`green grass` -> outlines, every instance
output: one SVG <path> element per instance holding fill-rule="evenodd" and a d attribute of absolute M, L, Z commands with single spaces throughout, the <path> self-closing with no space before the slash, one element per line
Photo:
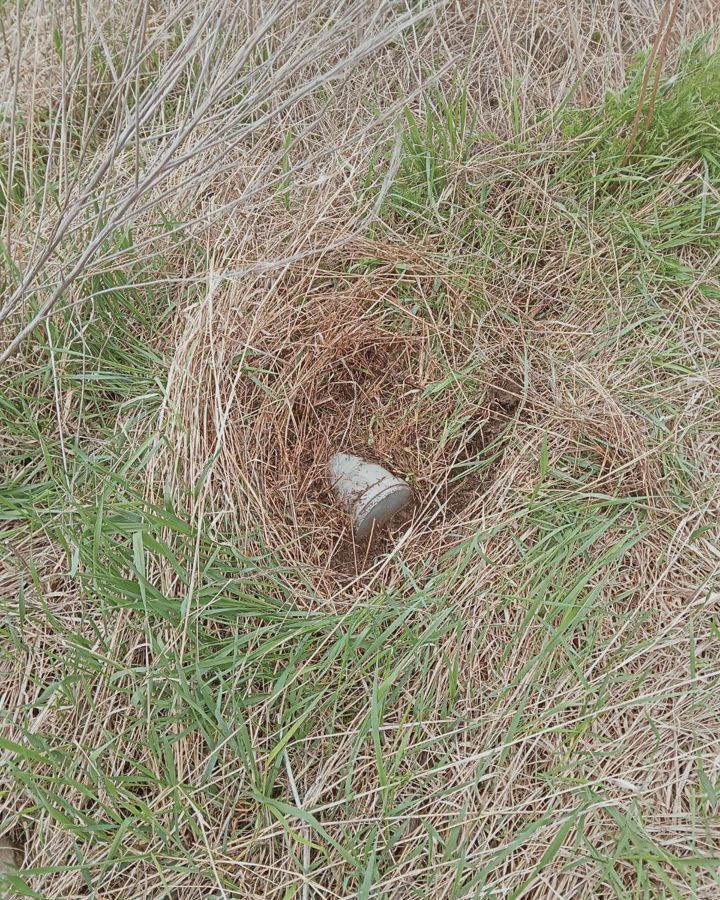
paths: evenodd
<path fill-rule="evenodd" d="M 715 149 L 720 119 L 720 59 L 695 48 L 661 89 L 649 132 L 623 166 L 624 138 L 637 104 L 639 77 L 595 111 L 569 111 L 520 141 L 502 142 L 478 131 L 462 92 L 429 95 L 424 110 L 404 114 L 400 164 L 376 227 L 441 242 L 438 252 L 468 290 L 471 314 L 487 323 L 494 343 L 522 349 L 529 420 L 514 422 L 466 468 L 482 470 L 496 453 L 518 461 L 515 483 L 469 534 L 457 525 L 441 555 L 396 559 L 396 578 L 347 607 L 320 603 L 312 578 L 258 533 L 232 530 L 232 519 L 198 503 L 204 484 L 150 483 L 159 454 L 172 451 L 158 415 L 166 396 L 173 351 L 160 336 L 176 309 L 171 294 L 121 270 L 90 277 L 84 304 L 52 319 L 23 350 L 0 385 L 2 423 L 1 562 L 8 576 L 1 608 L 2 664 L 24 686 L 17 705 L 3 710 L 3 801 L 16 838 L 43 843 L 62 831 L 73 854 L 6 878 L 19 897 L 58 896 L 37 886 L 75 873 L 88 896 L 100 896 L 143 871 L 157 896 L 301 896 L 304 878 L 337 896 L 480 897 L 542 895 L 550 872 L 589 897 L 705 897 L 719 883 L 717 846 L 718 772 L 710 767 L 719 715 L 717 573 L 707 561 L 716 489 L 711 450 L 718 437 L 716 311 L 720 168 Z M 667 837 L 658 796 L 675 763 L 687 773 L 675 786 L 685 830 Z M 424 388 L 419 404 L 475 376 L 478 363 Z M 685 615 L 666 616 L 686 577 Z M 593 375 L 603 372 L 612 410 L 602 407 Z M 569 395 L 579 424 L 563 432 Z M 572 274 L 557 292 L 551 275 L 564 268 Z M 643 453 L 653 462 L 644 477 L 633 475 Z M 500 158 L 503 174 L 485 176 L 486 167 Z M 368 184 L 382 174 L 383 161 L 375 160 Z M 549 127 L 567 143 L 548 146 Z M 665 652 L 674 663 L 669 674 L 658 661 Z M 293 210 L 288 180 L 280 200 Z M 554 390 L 561 413 L 550 418 Z"/>

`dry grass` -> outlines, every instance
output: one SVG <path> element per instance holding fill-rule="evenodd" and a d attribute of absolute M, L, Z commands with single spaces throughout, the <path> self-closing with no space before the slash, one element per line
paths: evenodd
<path fill-rule="evenodd" d="M 717 897 L 720 781 L 718 335 L 720 180 L 712 155 L 713 112 L 695 108 L 679 143 L 634 128 L 634 108 L 617 128 L 602 98 L 625 85 L 636 53 L 663 42 L 663 75 L 684 84 L 683 47 L 718 24 L 714 3 L 558 2 L 334 5 L 319 0 L 305 4 L 163 3 L 136 8 L 29 3 L 1 9 L 5 53 L 2 179 L 1 357 L 0 622 L 3 637 L 0 832 L 22 856 L 8 890 L 42 898 L 359 897 Z M 415 509 L 367 547 L 357 546 L 328 492 L 325 462 L 338 447 L 372 456 L 413 484 Z M 654 121 L 674 123 L 672 85 L 646 69 Z M 597 110 L 597 119 L 576 119 L 573 108 Z"/>

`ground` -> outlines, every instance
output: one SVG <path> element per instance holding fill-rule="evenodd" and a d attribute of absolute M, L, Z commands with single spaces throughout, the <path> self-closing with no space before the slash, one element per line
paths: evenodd
<path fill-rule="evenodd" d="M 240 4 L 226 0 L 77 4 L 20 0 L 0 5 L 0 286 L 0 894 L 44 898 L 626 898 L 716 898 L 720 891 L 720 402 L 720 11 L 714 2 L 558 0 Z M 362 546 L 329 489 L 326 461 L 336 449 L 360 453 L 409 481 L 414 507 Z"/>

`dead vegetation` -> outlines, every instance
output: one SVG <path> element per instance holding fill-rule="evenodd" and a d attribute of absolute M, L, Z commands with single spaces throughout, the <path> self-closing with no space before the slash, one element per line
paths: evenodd
<path fill-rule="evenodd" d="M 397 5 L 382 2 L 348 4 L 166 3 L 138 13 L 145 37 L 131 42 L 118 4 L 76 22 L 68 8 L 35 3 L 3 10 L 11 116 L 0 121 L 8 159 L 2 239 L 18 270 L 7 267 L 1 352 L 46 303 L 56 312 L 4 365 L 1 514 L 9 536 L 0 556 L 4 667 L 0 825 L 35 895 L 51 898 L 364 897 L 716 897 L 718 840 L 718 416 L 715 183 L 697 160 L 679 163 L 656 192 L 630 206 L 632 187 L 601 184 L 591 155 L 558 125 L 564 108 L 600 108 L 607 91 L 623 86 L 636 53 L 652 45 L 671 6 L 644 1 Z M 373 458 L 412 484 L 416 506 L 368 547 L 359 547 L 329 494 L 326 460 L 337 449 Z M 713 2 L 678 6 L 663 63 L 670 73 L 690 38 L 718 24 Z M 704 223 L 683 235 L 685 208 L 698 189 Z M 580 188 L 558 176 L 577 154 L 590 173 Z M 82 176 L 109 162 L 102 190 L 83 194 Z M 114 141 L 139 108 L 148 116 L 121 146 Z"/>

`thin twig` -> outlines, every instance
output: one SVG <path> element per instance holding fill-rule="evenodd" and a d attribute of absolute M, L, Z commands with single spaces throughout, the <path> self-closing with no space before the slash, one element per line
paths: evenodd
<path fill-rule="evenodd" d="M 586 107 L 589 105 L 589 100 L 582 63 L 582 57 L 580 49 L 579 33 L 577 19 L 572 10 L 570 0 L 566 0 L 566 5 L 576 63 L 576 68 L 579 81 L 580 97 L 582 105 Z"/>
<path fill-rule="evenodd" d="M 658 53 L 657 63 L 651 97 L 644 125 L 645 131 L 649 127 L 654 109 L 658 89 L 661 75 L 667 51 L 669 40 L 677 13 L 680 5 L 680 0 L 674 0 L 673 6 L 670 15 Z"/>
<path fill-rule="evenodd" d="M 661 13 L 658 27 L 650 54 L 645 67 L 637 107 L 625 153 L 620 166 L 626 165 L 632 153 L 637 137 L 642 116 L 645 98 L 651 73 L 653 69 L 665 31 L 665 25 L 668 15 L 670 0 L 667 0 Z"/>

